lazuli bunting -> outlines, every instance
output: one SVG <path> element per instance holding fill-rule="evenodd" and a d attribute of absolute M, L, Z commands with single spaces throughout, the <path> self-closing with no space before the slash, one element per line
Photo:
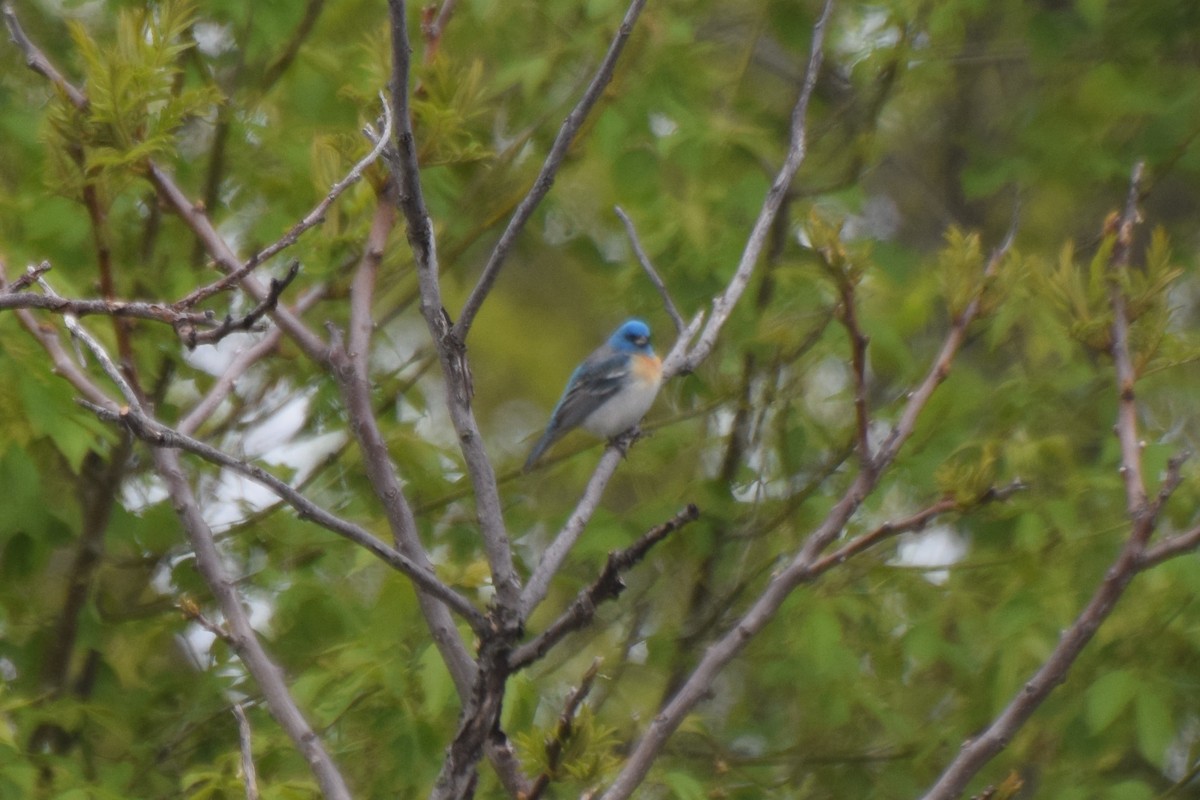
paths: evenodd
<path fill-rule="evenodd" d="M 623 323 L 604 344 L 588 356 L 574 371 L 545 431 L 531 452 L 524 466 L 525 471 L 530 470 L 544 451 L 570 430 L 579 427 L 599 437 L 612 438 L 636 425 L 651 407 L 661 383 L 662 363 L 651 347 L 649 326 L 641 320 L 631 319 Z"/>

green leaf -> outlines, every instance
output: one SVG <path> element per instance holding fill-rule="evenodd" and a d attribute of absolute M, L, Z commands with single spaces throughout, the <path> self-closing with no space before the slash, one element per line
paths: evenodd
<path fill-rule="evenodd" d="M 1089 687 L 1086 693 L 1086 718 L 1089 729 L 1093 734 L 1101 732 L 1112 724 L 1133 699 L 1138 690 L 1138 681 L 1133 674 L 1126 670 L 1119 669 L 1107 673 Z"/>
<path fill-rule="evenodd" d="M 1158 693 L 1144 689 L 1137 697 L 1135 718 L 1138 750 L 1150 763 L 1159 766 L 1163 765 L 1167 749 L 1177 734 L 1170 707 Z"/>
<path fill-rule="evenodd" d="M 677 771 L 672 771 L 665 774 L 663 779 L 671 791 L 672 795 L 679 800 L 708 800 L 707 790 L 703 783 L 688 773 Z"/>
<path fill-rule="evenodd" d="M 1149 785 L 1137 780 L 1130 780 L 1117 783 L 1108 788 L 1103 797 L 1107 800 L 1149 800 L 1157 794 Z"/>

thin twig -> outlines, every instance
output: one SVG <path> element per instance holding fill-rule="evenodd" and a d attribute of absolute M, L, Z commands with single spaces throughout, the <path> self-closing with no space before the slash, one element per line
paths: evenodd
<path fill-rule="evenodd" d="M 222 556 L 215 543 L 211 529 L 205 521 L 198 502 L 185 477 L 177 453 L 171 449 L 153 448 L 152 452 L 157 473 L 162 480 L 194 552 L 197 568 L 216 599 L 229 628 L 233 649 L 259 686 L 269 711 L 288 735 L 313 773 L 326 800 L 350 800 L 351 796 L 344 778 L 289 692 L 282 670 L 269 656 L 251 625 L 236 583 L 227 572 Z"/>
<path fill-rule="evenodd" d="M 619 205 L 614 207 L 614 211 L 624 224 L 634 252 L 641 266 L 659 293 L 665 309 L 675 325 L 677 335 L 682 335 L 686 327 L 686 323 L 672 299 L 666 285 L 653 265 L 641 244 L 633 222 L 623 209 Z"/>
<path fill-rule="evenodd" d="M 236 355 L 230 362 L 223 373 L 205 394 L 177 424 L 175 428 L 185 435 L 193 435 L 206 420 L 210 418 L 234 389 L 240 377 L 254 365 L 276 349 L 283 336 L 282 330 L 274 325 L 261 337 Z M 297 299 L 292 312 L 298 315 L 302 314 L 325 296 L 325 286 L 316 286 Z"/>
<path fill-rule="evenodd" d="M 603 454 L 572 514 L 551 543 L 544 550 L 521 595 L 520 608 L 522 618 L 527 618 L 546 596 L 551 581 L 582 534 L 585 527 L 598 506 L 604 490 L 620 462 L 622 457 L 618 448 L 610 447 Z"/>
<path fill-rule="evenodd" d="M 854 395 L 853 399 L 856 423 L 858 456 L 864 468 L 871 469 L 873 464 L 873 456 L 870 446 L 869 435 L 871 422 L 867 396 L 867 382 L 866 369 L 868 338 L 862 331 L 857 318 L 857 297 L 854 284 L 850 275 L 842 274 L 836 278 L 841 298 L 840 319 L 850 340 L 851 362 L 854 385 Z"/>
<path fill-rule="evenodd" d="M 951 511 L 962 513 L 992 502 L 1000 502 L 1006 500 L 1016 492 L 1024 490 L 1026 486 L 1019 478 L 1000 488 L 990 488 L 974 501 L 964 505 L 953 498 L 945 498 L 906 518 L 894 522 L 890 521 L 867 533 L 854 538 L 835 551 L 813 563 L 809 570 L 813 577 L 821 574 L 887 539 L 904 533 L 922 530 L 936 518 Z"/>
<path fill-rule="evenodd" d="M 561 615 L 533 640 L 515 649 L 509 658 L 510 669 L 516 670 L 524 668 L 543 656 L 567 635 L 588 625 L 594 617 L 597 606 L 606 600 L 615 599 L 626 589 L 621 576 L 644 558 L 651 548 L 671 534 L 698 518 L 700 509 L 690 503 L 686 508 L 667 521 L 644 534 L 628 548 L 610 553 L 603 571 L 589 586 L 580 591 L 576 598 Z"/>
<path fill-rule="evenodd" d="M 386 563 L 406 575 L 424 591 L 435 596 L 455 611 L 474 628 L 481 630 L 485 627 L 483 615 L 463 597 L 438 580 L 429 569 L 424 568 L 405 555 L 389 547 L 364 528 L 335 515 L 314 503 L 288 484 L 265 470 L 179 432 L 155 420 L 138 407 L 115 412 L 81 401 L 83 405 L 104 421 L 122 425 L 138 438 L 158 449 L 181 449 L 198 456 L 209 462 L 232 470 L 266 487 L 291 506 L 305 519 L 309 519 L 327 529 L 361 546 Z"/>
<path fill-rule="evenodd" d="M 209 619 L 201 610 L 200 606 L 193 598 L 184 596 L 176 605 L 185 618 L 199 625 L 218 640 L 233 647 L 234 642 L 228 630 Z"/>
<path fill-rule="evenodd" d="M 422 33 L 426 46 L 423 60 L 426 65 L 431 64 L 436 56 L 440 45 L 443 34 L 456 5 L 456 0 L 444 0 L 435 14 L 433 6 L 428 6 L 422 10 Z"/>
<path fill-rule="evenodd" d="M 616 64 L 630 36 L 646 0 L 632 0 L 601 64 L 583 95 L 564 121 L 532 186 L 520 203 L 491 253 L 478 281 L 465 303 L 452 332 L 458 342 L 465 343 L 474 319 L 495 282 L 507 256 L 517 237 L 551 187 L 572 142 L 612 78 Z"/>
<path fill-rule="evenodd" d="M 1118 413 L 1116 432 L 1121 449 L 1122 457 L 1120 470 L 1126 490 L 1127 512 L 1132 519 L 1147 509 L 1147 494 L 1142 469 L 1142 448 L 1138 440 L 1135 386 L 1137 378 L 1133 364 L 1129 340 L 1130 326 L 1121 276 L 1129 267 L 1135 225 L 1138 220 L 1138 199 L 1144 171 L 1144 162 L 1140 161 L 1133 168 L 1126 203 L 1116 234 L 1116 241 L 1110 261 L 1110 303 L 1113 310 L 1111 353 L 1113 359 L 1118 391 Z"/>
<path fill-rule="evenodd" d="M 160 199 L 175 212 L 201 242 L 220 270 L 229 273 L 241 269 L 242 263 L 227 242 L 217 231 L 202 209 L 191 203 L 170 174 L 152 162 L 147 165 L 146 176 L 154 186 Z M 317 364 L 327 366 L 328 346 L 304 322 L 280 305 L 269 312 L 275 322 L 304 353 Z M 257 303 L 269 298 L 270 290 L 251 274 L 243 277 L 240 285 Z"/>
<path fill-rule="evenodd" d="M 323 222 L 327 211 L 342 193 L 362 178 L 367 168 L 378 159 L 390 142 L 392 127 L 392 112 L 385 96 L 380 92 L 380 99 L 382 103 L 384 120 L 383 130 L 371 151 L 356 163 L 344 177 L 332 186 L 326 196 L 281 238 L 252 256 L 245 263 L 230 271 L 217 281 L 197 289 L 172 305 L 177 309 L 190 308 L 214 295 L 227 290 L 240 282 L 261 264 L 297 242 L 302 234 Z"/>
<path fill-rule="evenodd" d="M 562 753 L 573 732 L 574 718 L 580 706 L 590 691 L 603 660 L 601 657 L 596 657 L 584 675 L 578 687 L 568 696 L 558 720 L 553 734 L 545 746 L 547 767 L 535 780 L 523 800 L 539 800 L 549 785 L 553 775 L 560 766 Z"/>
<path fill-rule="evenodd" d="M 809 60 L 802 89 L 792 112 L 789 146 L 782 165 L 773 181 L 749 236 L 738 265 L 724 292 L 714 300 L 712 311 L 696 345 L 689 351 L 672 352 L 664 361 L 664 380 L 676 374 L 690 372 L 709 355 L 715 346 L 717 337 L 747 286 L 767 241 L 776 216 L 807 153 L 806 119 L 809 105 L 823 61 L 825 32 L 832 12 L 833 0 L 826 0 L 820 16 L 814 26 Z"/>
<path fill-rule="evenodd" d="M 449 318 L 442 304 L 434 230 L 423 197 L 410 109 L 409 91 L 411 51 L 408 35 L 405 3 L 401 0 L 389 0 L 393 65 L 391 86 L 396 132 L 398 203 L 408 225 L 408 238 L 416 263 L 421 311 L 437 350 L 446 390 L 446 406 L 457 436 L 468 476 L 473 489 L 480 532 L 504 626 L 514 632 L 521 626 L 516 614 L 521 581 L 514 565 L 494 468 L 485 448 L 483 438 L 471 407 L 472 381 L 463 340 L 452 335 Z"/>
<path fill-rule="evenodd" d="M 1103 622 L 1108 618 L 1136 573 L 1158 560 L 1146 559 L 1146 545 L 1157 524 L 1157 514 L 1179 480 L 1180 458 L 1169 472 L 1158 500 L 1149 503 L 1142 475 L 1141 447 L 1137 437 L 1136 422 L 1135 374 L 1130 353 L 1128 317 L 1119 272 L 1128 268 L 1134 227 L 1139 218 L 1137 206 L 1144 165 L 1138 161 L 1132 172 L 1127 202 L 1117 229 L 1117 240 L 1109 266 L 1114 273 L 1110 301 L 1114 315 L 1111 350 L 1118 395 L 1118 415 L 1116 431 L 1121 448 L 1121 471 L 1124 481 L 1130 529 L 1125 545 L 1072 625 L 1061 636 L 1053 651 L 998 716 L 979 734 L 965 743 L 923 800 L 950 800 L 959 796 L 969 781 L 1005 746 L 1059 684 L 1064 682 L 1070 669 Z"/>
<path fill-rule="evenodd" d="M 86 95 L 68 81 L 54 66 L 39 48 L 30 41 L 21 27 L 11 4 L 6 2 L 3 6 L 3 15 L 13 41 L 25 56 L 27 67 L 47 78 L 58 90 L 62 92 L 77 109 L 86 110 L 89 104 Z"/>
<path fill-rule="evenodd" d="M 247 800 L 259 800 L 260 795 L 258 789 L 256 768 L 253 760 L 252 739 L 252 733 L 248 719 L 241 703 L 235 703 L 232 707 L 232 712 L 237 722 L 238 729 L 242 776 Z"/>
<path fill-rule="evenodd" d="M 76 340 L 83 343 L 91 352 L 105 373 L 119 389 L 127 404 L 137 411 L 141 411 L 141 400 L 137 392 L 98 341 L 91 336 L 72 314 L 63 314 L 64 325 Z M 44 277 L 38 277 L 37 282 L 47 296 L 58 298 L 57 294 Z"/>

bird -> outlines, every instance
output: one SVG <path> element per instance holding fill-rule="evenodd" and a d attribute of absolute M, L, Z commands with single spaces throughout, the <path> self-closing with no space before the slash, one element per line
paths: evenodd
<path fill-rule="evenodd" d="M 615 330 L 606 342 L 590 354 L 573 372 L 544 432 L 532 450 L 524 465 L 524 471 L 528 472 L 547 449 L 570 430 L 579 427 L 601 438 L 613 438 L 636 425 L 653 404 L 662 380 L 662 362 L 651 347 L 649 326 L 641 319 L 628 319 Z"/>

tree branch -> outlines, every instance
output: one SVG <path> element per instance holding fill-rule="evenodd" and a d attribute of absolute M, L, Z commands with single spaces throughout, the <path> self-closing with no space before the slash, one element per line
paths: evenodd
<path fill-rule="evenodd" d="M 384 95 L 380 93 L 384 120 L 383 129 L 370 152 L 356 163 L 344 177 L 332 186 L 326 196 L 280 239 L 252 256 L 243 264 L 227 273 L 216 282 L 199 288 L 173 304 L 173 308 L 182 309 L 191 308 L 216 294 L 227 290 L 238 284 L 256 268 L 283 250 L 295 244 L 304 232 L 322 223 L 328 210 L 341 194 L 361 179 L 367 168 L 377 160 L 389 144 L 393 126 L 391 109 Z"/>
<path fill-rule="evenodd" d="M 77 317 L 97 315 L 126 319 L 139 319 L 162 323 L 174 327 L 187 347 L 192 348 L 199 344 L 213 344 L 233 332 L 252 330 L 263 316 L 273 309 L 281 293 L 297 274 L 299 263 L 295 263 L 283 279 L 273 279 L 267 296 L 254 310 L 239 318 L 228 316 L 220 322 L 212 312 L 185 312 L 159 302 L 106 299 L 74 299 L 58 296 L 16 291 L 10 288 L 0 292 L 0 310 L 25 309 L 39 309 Z M 38 273 L 46 271 L 39 266 Z"/>
<path fill-rule="evenodd" d="M 677 335 L 682 336 L 686 328 L 686 324 L 671 297 L 668 289 L 644 250 L 639 239 L 633 221 L 619 205 L 614 207 L 614 211 L 624 224 L 634 252 L 641 266 L 659 293 L 663 301 L 665 309 L 675 325 Z"/>
<path fill-rule="evenodd" d="M 1131 527 L 1126 543 L 1086 605 L 1043 664 L 1003 710 L 982 733 L 965 743 L 923 800 L 947 800 L 958 797 L 972 777 L 1008 744 L 1013 736 L 1059 684 L 1064 683 L 1072 665 L 1115 606 L 1136 573 L 1162 559 L 1147 558 L 1146 543 L 1156 527 L 1158 511 L 1178 482 L 1182 459 L 1175 459 L 1157 501 L 1149 503 L 1142 475 L 1141 449 L 1136 428 L 1135 374 L 1130 353 L 1127 306 L 1118 274 L 1128 268 L 1134 227 L 1138 220 L 1137 204 L 1144 166 L 1140 161 L 1133 168 L 1127 202 L 1117 230 L 1117 241 L 1109 266 L 1114 274 L 1110 300 L 1114 315 L 1111 350 L 1118 393 L 1118 415 L 1116 431 L 1121 448 L 1121 466 Z M 1169 557 L 1167 549 L 1155 555 Z"/>
<path fill-rule="evenodd" d="M 243 783 L 245 787 L 247 800 L 259 800 L 260 795 L 258 787 L 256 770 L 253 758 L 252 739 L 252 733 L 248 719 L 241 703 L 234 703 L 231 710 L 238 724 L 239 745 Z"/>
<path fill-rule="evenodd" d="M 475 496 L 476 514 L 497 597 L 497 606 L 506 627 L 518 628 L 520 623 L 516 615 L 521 584 L 514 566 L 494 469 L 484 447 L 484 443 L 471 407 L 472 390 L 470 372 L 462 340 L 451 335 L 450 321 L 442 305 L 434 231 L 423 198 L 409 103 L 410 48 L 404 0 L 389 0 L 393 64 L 391 88 L 396 131 L 398 203 L 408 225 L 408 237 L 416 262 L 421 301 L 420 305 L 438 353 L 446 388 L 446 403 Z"/>
<path fill-rule="evenodd" d="M 553 775 L 558 770 L 563 749 L 567 741 L 572 735 L 574 718 L 580 706 L 590 691 L 603 659 L 597 656 L 584 675 L 578 687 L 568 696 L 558 720 L 552 737 L 546 745 L 547 769 L 539 775 L 530 788 L 524 800 L 539 800 L 549 785 Z"/>
<path fill-rule="evenodd" d="M 1125 207 L 1116 232 L 1116 241 L 1110 261 L 1110 302 L 1113 312 L 1111 351 L 1119 395 L 1118 416 L 1115 430 L 1120 444 L 1122 458 L 1120 471 L 1126 488 L 1127 512 L 1132 520 L 1147 511 L 1147 494 L 1142 471 L 1141 446 L 1138 439 L 1135 383 L 1137 378 L 1130 351 L 1128 314 L 1121 276 L 1129 267 L 1134 230 L 1139 214 L 1137 205 L 1144 171 L 1144 162 L 1138 161 L 1133 168 Z"/>
<path fill-rule="evenodd" d="M 12 40 L 22 52 L 26 60 L 26 66 L 45 77 L 77 108 L 84 110 L 88 108 L 89 103 L 86 95 L 68 81 L 54 66 L 39 48 L 30 41 L 21 27 L 11 4 L 4 3 L 2 12 Z"/>
<path fill-rule="evenodd" d="M 801 92 L 792 112 L 789 146 L 782 165 L 773 181 L 749 236 L 738 266 L 724 292 L 714 300 L 712 312 L 695 346 L 689 351 L 672 352 L 663 362 L 663 381 L 676 374 L 692 372 L 709 355 L 715 346 L 717 337 L 747 286 L 763 249 L 766 244 L 776 215 L 807 152 L 806 122 L 809 105 L 823 61 L 825 31 L 832 12 L 833 0 L 826 0 L 819 18 L 814 26 L 808 66 Z"/>
<path fill-rule="evenodd" d="M 152 162 L 147 167 L 147 176 L 162 201 L 174 211 L 203 244 L 219 270 L 228 273 L 236 272 L 242 267 L 242 263 L 225 240 L 217 231 L 201 208 L 190 202 L 169 173 Z M 309 358 L 319 365 L 327 366 L 327 345 L 298 318 L 285 308 L 276 306 L 269 314 L 272 318 Z M 262 285 L 253 275 L 246 275 L 240 282 L 243 289 L 257 302 L 262 302 L 269 297 L 270 289 Z"/>
<path fill-rule="evenodd" d="M 607 600 L 616 599 L 626 588 L 620 576 L 642 560 L 653 546 L 699 517 L 699 508 L 690 503 L 686 508 L 667 521 L 644 534 L 628 548 L 610 553 L 604 568 L 595 581 L 580 592 L 567 609 L 539 635 L 529 642 L 514 649 L 509 660 L 509 668 L 513 671 L 525 668 L 543 656 L 567 635 L 588 625 L 594 617 L 597 606 Z"/>
<path fill-rule="evenodd" d="M 387 546 L 368 531 L 323 509 L 285 482 L 264 469 L 232 456 L 216 448 L 185 435 L 162 424 L 137 407 L 113 411 L 82 401 L 83 405 L 104 421 L 121 425 L 136 437 L 158 449 L 177 449 L 187 451 L 212 463 L 232 470 L 266 487 L 296 510 L 302 519 L 308 519 L 362 547 L 390 566 L 406 575 L 423 591 L 433 595 L 453 609 L 477 630 L 485 629 L 484 617 L 474 606 L 436 578 L 430 568 Z M 100 346 L 93 339 L 89 346 Z"/>
<path fill-rule="evenodd" d="M 521 595 L 520 610 L 522 618 L 527 618 L 546 596 L 551 581 L 582 534 L 587 523 L 595 512 L 607 484 L 614 474 L 622 456 L 618 448 L 608 447 L 602 456 L 572 514 L 551 543 L 543 552 Z"/>
<path fill-rule="evenodd" d="M 465 302 L 458 321 L 453 327 L 452 334 L 458 342 L 465 343 L 474 319 L 495 282 L 507 256 L 517 237 L 551 187 L 572 142 L 612 78 L 617 62 L 645 4 L 645 0 L 632 0 L 602 62 L 591 82 L 576 105 L 566 117 L 532 186 L 517 208 L 493 250 L 476 285 Z"/>
<path fill-rule="evenodd" d="M 807 538 L 801 549 L 784 569 L 776 574 L 736 624 L 710 646 L 674 696 L 651 722 L 616 779 L 602 796 L 603 800 L 625 800 L 639 786 L 668 739 L 690 710 L 707 695 L 716 676 L 775 615 L 789 594 L 800 584 L 812 579 L 814 565 L 823 551 L 844 528 L 853 514 L 872 491 L 914 429 L 915 423 L 938 385 L 946 378 L 953 360 L 965 338 L 967 328 L 979 312 L 981 299 L 978 294 L 967 306 L 951 328 L 931 369 L 921 385 L 911 393 L 898 421 L 870 464 L 862 467 L 849 488 L 830 511 L 825 519 Z M 995 273 L 1012 240 L 1011 234 L 990 259 L 984 274 L 988 278 Z"/>
<path fill-rule="evenodd" d="M 185 435 L 192 435 L 217 409 L 233 390 L 239 378 L 251 367 L 277 348 L 284 334 L 278 326 L 273 326 L 255 342 L 238 353 L 230 362 L 223 373 L 204 396 L 176 425 L 176 430 Z M 317 286 L 308 291 L 297 300 L 293 310 L 294 314 L 301 315 L 325 296 L 324 287 Z"/>
<path fill-rule="evenodd" d="M 262 691 L 267 707 L 307 762 L 327 800 L 350 800 L 351 795 L 342 775 L 289 693 L 282 670 L 271 660 L 250 623 L 234 581 L 228 574 L 210 528 L 204 519 L 174 451 L 157 447 L 152 449 L 156 470 L 163 481 L 195 554 L 197 567 L 215 598 L 229 627 L 233 648 Z"/>

